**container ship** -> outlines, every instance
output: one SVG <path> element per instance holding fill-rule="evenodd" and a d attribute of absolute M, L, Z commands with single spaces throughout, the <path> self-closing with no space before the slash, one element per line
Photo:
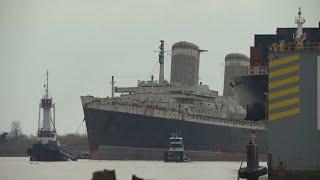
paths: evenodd
<path fill-rule="evenodd" d="M 90 96 L 81 96 L 82 103 L 87 130 L 90 152 L 93 159 L 129 159 L 152 160 L 162 160 L 167 146 L 170 133 L 177 130 L 181 131 L 184 142 L 185 148 L 191 160 L 239 160 L 243 157 L 244 147 L 252 133 L 257 136 L 257 140 L 262 152 L 266 152 L 266 132 L 265 121 L 248 121 L 246 109 L 239 104 L 237 98 L 233 95 L 219 96 L 217 91 L 211 90 L 208 86 L 199 81 L 199 71 L 200 55 L 203 51 L 195 44 L 183 41 L 173 44 L 171 54 L 171 67 L 170 82 L 164 79 L 164 41 L 161 41 L 159 56 L 159 79 L 155 81 L 153 75 L 149 81 L 138 81 L 137 87 L 120 87 L 114 86 L 114 77 L 112 77 L 112 92 L 111 97 L 102 98 Z M 226 60 L 231 63 L 238 61 L 238 55 L 230 55 Z M 234 72 L 227 77 L 235 76 Z"/>
<path fill-rule="evenodd" d="M 267 135 L 268 173 L 268 179 L 273 180 L 307 180 L 320 179 L 320 146 L 319 142 L 320 138 L 320 32 L 320 21 L 318 27 L 302 27 L 306 20 L 302 17 L 301 8 L 299 8 L 298 16 L 295 18 L 296 28 L 277 28 L 277 33 L 273 34 L 255 35 L 255 46 L 251 48 L 251 53 L 250 64 L 245 72 L 239 76 L 232 76 L 228 82 L 234 95 L 239 98 L 241 105 L 248 110 L 247 117 L 250 116 L 254 119 L 267 119 L 267 125 L 268 131 Z"/>
<path fill-rule="evenodd" d="M 286 43 L 282 41 L 272 45 L 269 51 L 267 103 L 268 132 L 268 159 L 269 179 L 296 180 L 307 180 L 320 179 L 320 158 L 319 154 L 320 150 L 320 63 L 320 24 L 318 28 L 303 28 L 305 20 L 301 15 L 301 8 L 295 20 L 297 26 L 293 37 L 295 41 Z"/>

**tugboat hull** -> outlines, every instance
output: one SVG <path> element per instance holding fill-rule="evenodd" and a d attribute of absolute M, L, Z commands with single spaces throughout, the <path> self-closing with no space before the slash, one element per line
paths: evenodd
<path fill-rule="evenodd" d="M 56 145 L 50 144 L 46 144 L 36 143 L 38 144 L 33 144 L 32 148 L 27 150 L 27 152 L 30 157 L 30 161 L 62 161 L 75 160 L 73 157 L 62 150 Z"/>
<path fill-rule="evenodd" d="M 166 151 L 165 154 L 165 162 L 183 162 L 187 159 L 186 158 L 184 151 Z"/>

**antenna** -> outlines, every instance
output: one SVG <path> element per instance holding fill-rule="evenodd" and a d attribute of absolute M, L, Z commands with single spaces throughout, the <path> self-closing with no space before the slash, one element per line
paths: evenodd
<path fill-rule="evenodd" d="M 159 62 L 160 66 L 159 75 L 159 83 L 162 83 L 164 80 L 164 40 L 160 40 L 160 45 L 159 50 L 160 48 L 159 55 Z"/>
<path fill-rule="evenodd" d="M 46 88 L 46 92 L 48 95 L 48 69 L 46 75 L 47 77 L 47 81 Z"/>
<path fill-rule="evenodd" d="M 114 76 L 112 76 L 111 85 L 111 90 L 112 88 L 111 93 L 111 97 L 114 98 L 114 87 L 115 81 L 114 80 Z"/>
<path fill-rule="evenodd" d="M 171 52 L 169 51 L 165 51 L 164 48 L 164 40 L 160 40 L 160 44 L 159 49 L 161 50 L 157 51 L 153 51 L 155 52 L 159 52 L 159 62 L 160 66 L 159 73 L 159 83 L 162 83 L 164 80 L 164 56 L 165 52 Z"/>
<path fill-rule="evenodd" d="M 304 33 L 303 32 L 303 25 L 305 22 L 305 21 L 304 17 L 301 16 L 302 12 L 301 11 L 301 7 L 299 7 L 298 15 L 299 16 L 295 18 L 295 22 L 297 25 L 297 30 L 295 35 L 295 39 L 298 43 L 298 41 L 300 42 L 305 40 L 305 38 L 306 38 Z"/>

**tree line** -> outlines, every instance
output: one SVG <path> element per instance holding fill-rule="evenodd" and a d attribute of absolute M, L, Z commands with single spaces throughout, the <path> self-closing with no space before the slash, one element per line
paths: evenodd
<path fill-rule="evenodd" d="M 0 156 L 27 156 L 27 149 L 31 147 L 32 147 L 33 144 L 37 142 L 37 137 L 33 135 L 29 135 L 23 134 L 23 133 L 20 122 L 18 121 L 15 121 L 11 122 L 11 128 L 10 132 L 4 132 L 0 133 Z M 57 138 L 60 144 L 60 146 L 70 152 L 75 153 L 88 153 L 88 144 L 87 137 L 86 135 L 76 134 L 67 134 L 63 135 L 58 135 Z"/>

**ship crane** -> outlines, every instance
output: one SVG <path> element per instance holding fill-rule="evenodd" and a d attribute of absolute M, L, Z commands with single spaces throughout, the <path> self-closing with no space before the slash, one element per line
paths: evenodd
<path fill-rule="evenodd" d="M 49 92 L 48 74 L 48 70 L 46 73 L 46 83 L 44 84 L 45 92 L 39 103 L 39 110 L 38 129 L 37 136 L 39 141 L 44 144 L 48 143 L 51 141 L 56 142 L 56 137 L 55 118 L 55 105 L 52 98 L 50 97 Z M 42 117 L 41 119 L 41 115 L 42 113 Z"/>

